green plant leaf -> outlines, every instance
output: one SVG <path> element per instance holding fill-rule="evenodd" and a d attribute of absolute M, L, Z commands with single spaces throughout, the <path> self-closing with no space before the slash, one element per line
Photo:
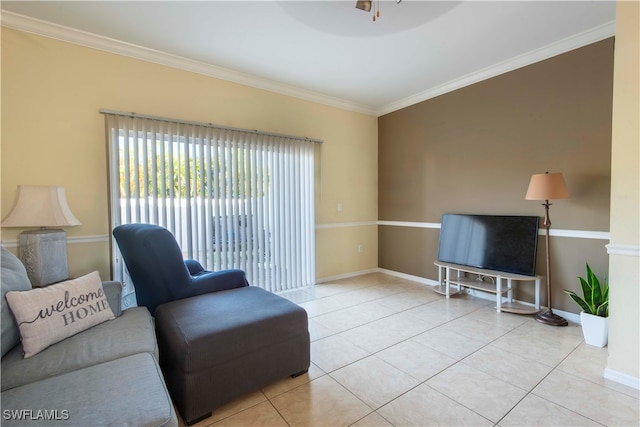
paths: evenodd
<path fill-rule="evenodd" d="M 581 285 L 584 298 L 584 299 L 581 300 L 584 301 L 588 308 L 589 309 L 585 312 L 592 314 L 595 308 L 594 306 L 593 308 L 592 297 L 592 292 L 591 287 L 588 281 L 581 277 L 579 277 L 579 278 Z"/>
<path fill-rule="evenodd" d="M 597 310 L 596 315 L 602 317 L 608 317 L 608 301 L 600 305 Z"/>
<path fill-rule="evenodd" d="M 588 264 L 586 265 L 587 269 L 588 280 L 591 288 L 591 303 L 594 308 L 599 306 L 603 303 L 602 295 L 601 286 L 598 278 L 593 272 Z"/>
<path fill-rule="evenodd" d="M 586 278 L 578 277 L 583 293 L 583 299 L 572 291 L 564 290 L 581 308 L 584 312 L 602 317 L 608 317 L 609 293 L 609 287 L 606 278 L 602 281 L 602 287 L 598 278 L 587 263 L 586 266 Z"/>
<path fill-rule="evenodd" d="M 591 307 L 582 298 L 578 296 L 575 292 L 567 290 L 563 291 L 570 296 L 582 309 L 585 312 L 589 314 L 593 314 L 592 310 L 591 312 Z"/>

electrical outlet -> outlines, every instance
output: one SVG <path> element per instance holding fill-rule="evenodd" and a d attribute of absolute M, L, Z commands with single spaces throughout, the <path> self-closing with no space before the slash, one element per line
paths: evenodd
<path fill-rule="evenodd" d="M 363 251 L 363 245 L 361 244 L 359 244 L 357 248 L 358 249 L 358 253 L 362 253 Z"/>

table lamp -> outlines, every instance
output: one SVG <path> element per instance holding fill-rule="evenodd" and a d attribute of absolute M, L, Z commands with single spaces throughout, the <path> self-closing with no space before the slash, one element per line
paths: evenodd
<path fill-rule="evenodd" d="M 67 203 L 64 188 L 57 186 L 37 186 L 19 185 L 16 204 L 8 215 L 2 222 L 2 227 L 38 227 L 40 229 L 22 232 L 19 237 L 19 257 L 25 266 L 29 278 L 33 287 L 43 286 L 68 279 L 68 271 L 66 237 L 66 233 L 63 229 L 45 227 L 61 227 L 81 225 L 80 221 L 72 213 Z"/>
<path fill-rule="evenodd" d="M 569 198 L 569 193 L 565 182 L 562 173 L 551 173 L 547 172 L 543 174 L 534 174 L 531 178 L 525 198 L 527 200 L 544 200 L 545 214 L 543 225 L 546 231 L 545 235 L 546 251 L 546 274 L 547 296 L 547 304 L 548 310 L 539 312 L 533 317 L 538 321 L 545 324 L 555 326 L 568 326 L 567 320 L 552 312 L 552 302 L 550 272 L 550 260 L 549 231 L 551 224 L 549 217 L 549 200 L 556 199 L 565 199 Z"/>

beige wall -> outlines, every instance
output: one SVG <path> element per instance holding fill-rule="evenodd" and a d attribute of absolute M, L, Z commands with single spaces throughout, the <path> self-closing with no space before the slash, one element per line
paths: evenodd
<path fill-rule="evenodd" d="M 97 111 L 103 108 L 239 127 L 322 139 L 320 170 L 317 174 L 316 223 L 326 225 L 377 220 L 377 121 L 375 117 L 347 111 L 224 81 L 205 76 L 2 27 L 2 118 L 1 141 L 2 217 L 6 217 L 14 202 L 18 184 L 62 185 L 66 187 L 69 204 L 83 226 L 68 228 L 70 273 L 75 276 L 98 268 L 103 277 L 109 277 L 109 233 L 106 153 L 103 116 Z M 341 228 L 318 228 L 317 233 L 317 277 L 332 276 L 375 268 L 377 264 L 377 233 L 375 227 L 357 226 Z M 20 229 L 2 229 L 2 244 L 15 242 Z M 366 248 L 361 254 L 356 250 L 360 243 Z M 344 205 L 341 213 L 336 210 L 338 201 Z M 340 248 L 340 258 L 336 259 L 335 248 Z"/>
<path fill-rule="evenodd" d="M 553 230 L 570 230 L 607 232 L 609 228 L 612 87 L 613 75 L 613 39 L 608 39 L 443 95 L 386 115 L 379 118 L 379 219 L 387 221 L 438 223 L 444 212 L 544 216 L 544 210 L 540 203 L 524 199 L 531 174 L 547 172 L 563 172 L 571 194 L 571 199 L 553 201 L 550 214 Z M 563 288 L 579 290 L 578 275 L 583 275 L 586 261 L 600 275 L 607 274 L 608 260 L 605 245 L 609 241 L 591 238 L 589 233 L 583 233 L 587 238 L 551 237 L 553 307 L 577 314 L 578 308 L 564 292 Z M 432 262 L 437 258 L 439 229 L 380 226 L 379 267 L 436 280 L 438 272 Z M 539 242 L 537 272 L 544 276 L 544 239 Z M 516 297 L 531 302 L 526 290 Z M 541 301 L 546 302 L 545 289 Z"/>
<path fill-rule="evenodd" d="M 617 5 L 616 22 L 616 45 L 614 69 L 612 163 L 611 219 L 610 272 L 610 287 L 609 354 L 607 375 L 616 378 L 618 374 L 635 380 L 636 387 L 640 386 L 640 261 L 640 107 L 640 89 L 639 85 L 640 67 L 640 2 L 618 1 Z"/>

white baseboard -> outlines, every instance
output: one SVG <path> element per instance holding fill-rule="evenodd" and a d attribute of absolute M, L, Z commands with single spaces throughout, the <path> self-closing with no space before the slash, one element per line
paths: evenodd
<path fill-rule="evenodd" d="M 377 272 L 401 278 L 418 282 L 424 284 L 432 286 L 438 285 L 437 281 L 425 278 L 418 276 L 411 275 L 404 273 L 394 271 L 381 268 L 376 268 Z"/>
<path fill-rule="evenodd" d="M 364 270 L 353 272 L 338 275 L 322 277 L 316 279 L 316 284 L 324 283 L 337 280 L 345 279 L 359 276 L 378 272 L 377 267 L 372 269 Z"/>
<path fill-rule="evenodd" d="M 609 368 L 605 368 L 604 374 L 604 378 L 608 379 L 615 382 L 631 387 L 635 389 L 640 390 L 640 378 L 634 377 L 633 376 L 616 371 Z"/>

